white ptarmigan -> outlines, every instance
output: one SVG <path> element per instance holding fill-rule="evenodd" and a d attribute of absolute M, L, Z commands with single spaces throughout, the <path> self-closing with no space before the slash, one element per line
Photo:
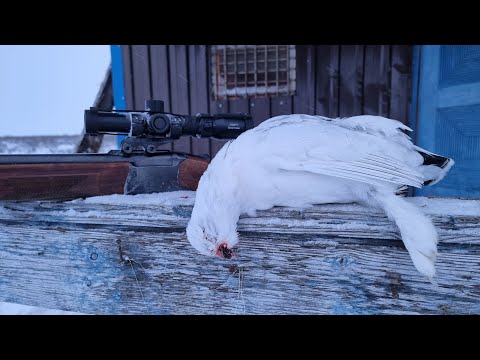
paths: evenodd
<path fill-rule="evenodd" d="M 431 280 L 435 273 L 434 263 L 437 255 L 437 233 L 431 221 L 415 206 L 395 194 L 407 185 L 419 188 L 425 185 L 432 185 L 441 180 L 453 165 L 453 160 L 430 152 L 414 145 L 402 130 L 413 131 L 398 121 L 382 117 L 365 115 L 346 118 L 333 119 L 317 116 L 295 114 L 271 118 L 224 145 L 212 161 L 201 178 L 197 189 L 195 203 L 187 229 L 188 240 L 200 253 L 230 258 L 232 254 L 231 248 L 238 243 L 237 223 L 242 212 L 255 217 L 255 210 L 265 210 L 277 206 L 306 207 L 314 204 L 355 202 L 382 209 L 398 226 L 404 243 L 417 270 Z"/>

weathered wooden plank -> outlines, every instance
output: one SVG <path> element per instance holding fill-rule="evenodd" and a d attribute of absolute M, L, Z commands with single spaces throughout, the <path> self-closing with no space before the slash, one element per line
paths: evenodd
<path fill-rule="evenodd" d="M 171 95 L 170 90 L 169 67 L 168 45 L 150 45 L 150 52 L 151 75 L 152 89 L 152 98 L 156 100 L 162 100 L 164 103 L 164 109 L 167 113 L 171 111 Z M 173 151 L 173 143 L 169 143 L 161 146 L 160 149 Z"/>
<path fill-rule="evenodd" d="M 380 104 L 380 115 L 390 118 L 391 88 L 391 50 L 392 46 L 388 45 L 381 45 L 381 65 L 380 69 L 383 79 L 383 88 L 381 93 Z"/>
<path fill-rule="evenodd" d="M 296 209 L 279 207 L 266 211 L 259 211 L 254 219 L 242 215 L 240 226 L 244 231 L 271 232 L 308 233 L 314 234 L 320 232 L 333 233 L 340 237 L 349 238 L 355 233 L 355 238 L 398 240 L 397 230 L 394 224 L 382 214 L 360 206 L 353 205 L 325 205 L 304 209 Z M 181 206 L 173 207 L 138 205 L 131 207 L 107 205 L 89 204 L 74 202 L 67 203 L 38 203 L 32 208 L 32 203 L 4 203 L 3 208 L 10 211 L 0 211 L 0 219 L 7 221 L 36 221 L 40 222 L 49 221 L 54 217 L 62 214 L 61 221 L 67 223 L 89 226 L 89 224 L 116 223 L 110 226 L 130 226 L 132 217 L 136 219 L 135 226 L 139 227 L 176 229 L 185 227 L 188 221 L 190 208 Z M 480 245 L 480 240 L 477 227 L 480 222 L 480 203 L 474 215 L 462 215 L 461 211 L 452 215 L 436 214 L 432 208 L 436 205 L 434 200 L 427 209 L 426 214 L 433 212 L 431 216 L 444 242 L 466 242 Z M 35 218 L 31 218 L 33 209 Z M 479 204 L 474 202 L 468 202 L 472 204 Z"/>
<path fill-rule="evenodd" d="M 132 71 L 134 99 L 134 110 L 141 110 L 145 109 L 145 100 L 151 99 L 152 96 L 151 91 L 151 78 L 149 60 L 150 62 L 149 53 L 149 49 L 147 45 L 131 45 Z"/>
<path fill-rule="evenodd" d="M 238 99 L 233 99 L 229 100 L 230 104 L 229 103 L 229 108 L 231 113 L 247 113 L 249 112 L 248 99 L 246 98 L 240 98 Z"/>
<path fill-rule="evenodd" d="M 272 117 L 280 115 L 288 115 L 292 114 L 293 109 L 292 106 L 292 96 L 279 96 L 271 98 L 271 115 Z"/>
<path fill-rule="evenodd" d="M 207 58 L 211 61 L 208 61 L 207 71 L 208 81 L 208 97 L 210 100 L 210 111 L 212 114 L 221 113 L 229 113 L 229 104 L 228 100 L 224 99 L 215 99 L 212 92 L 213 85 L 211 67 L 210 69 L 212 60 L 209 47 L 207 47 Z M 210 150 L 211 158 L 213 158 L 228 140 L 219 140 L 211 138 L 210 141 Z"/>
<path fill-rule="evenodd" d="M 170 45 L 169 48 L 170 81 L 171 91 L 171 111 L 175 113 L 181 113 L 185 114 L 189 112 L 190 103 L 189 102 L 189 77 L 187 59 L 188 56 L 187 51 L 187 47 L 183 45 Z"/>
<path fill-rule="evenodd" d="M 409 125 L 410 88 L 409 83 L 411 79 L 412 65 L 412 46 L 392 45 L 392 51 L 391 84 L 390 113 L 390 118 L 398 120 L 407 125 Z"/>
<path fill-rule="evenodd" d="M 315 64 L 316 54 L 315 47 L 311 45 L 296 45 L 296 93 L 293 99 L 293 106 L 294 112 L 298 114 L 308 114 L 312 115 L 316 113 L 316 107 L 315 94 L 316 90 L 315 81 Z"/>
<path fill-rule="evenodd" d="M 246 98 L 238 98 L 240 99 L 229 100 L 229 112 L 234 113 L 248 113 L 249 109 L 248 99 Z"/>
<path fill-rule="evenodd" d="M 212 114 L 219 113 L 227 113 L 230 111 L 229 108 L 229 104 L 228 100 L 212 100 L 212 102 L 210 106 Z M 210 150 L 211 158 L 213 158 L 224 145 L 228 140 L 222 140 L 211 138 L 210 141 Z"/>
<path fill-rule="evenodd" d="M 365 51 L 365 65 L 364 88 L 364 107 L 363 112 L 366 114 L 389 117 L 390 81 L 390 47 L 386 45 L 367 45 Z"/>
<path fill-rule="evenodd" d="M 207 69 L 208 51 L 206 45 L 194 45 L 189 47 L 189 88 L 192 112 L 195 113 L 199 112 L 206 113 L 210 112 L 209 106 Z"/>
<path fill-rule="evenodd" d="M 151 45 L 150 50 L 151 73 L 152 91 L 153 99 L 164 101 L 164 108 L 166 112 L 171 112 L 170 100 L 171 98 L 169 82 L 168 45 Z"/>
<path fill-rule="evenodd" d="M 152 75 L 151 81 L 152 83 L 152 98 L 155 100 L 162 100 L 164 105 L 164 109 L 166 112 L 170 112 L 171 106 L 170 88 L 169 67 L 168 45 L 150 45 L 150 64 Z M 173 151 L 173 143 L 161 145 L 160 149 Z"/>
<path fill-rule="evenodd" d="M 206 45 L 193 45 L 189 47 L 189 88 L 190 96 L 191 114 L 193 115 L 199 113 L 210 113 L 209 104 L 208 92 L 207 65 L 208 53 Z M 210 146 L 209 139 L 205 138 L 198 138 L 194 137 L 191 139 L 192 149 L 192 154 L 199 155 L 205 154 L 209 155 L 210 151 Z"/>
<path fill-rule="evenodd" d="M 270 108 L 270 97 L 259 97 L 255 98 L 250 98 L 250 114 L 252 115 L 254 126 L 257 126 L 264 121 L 271 117 Z"/>
<path fill-rule="evenodd" d="M 340 103 L 339 116 L 345 117 L 347 116 L 362 115 L 363 87 L 364 46 L 358 45 L 342 45 L 340 53 L 340 80 L 339 103 Z"/>
<path fill-rule="evenodd" d="M 237 257 L 229 261 L 199 255 L 186 240 L 184 230 L 190 216 L 191 206 L 120 206 L 72 202 L 68 203 L 2 203 L 0 214 L 0 300 L 38 306 L 91 313 L 211 314 L 220 313 L 284 314 L 289 313 L 312 314 L 419 314 L 480 313 L 480 237 L 477 230 L 480 219 L 480 206 L 476 205 L 463 215 L 459 206 L 449 215 L 432 215 L 440 237 L 436 287 L 424 279 L 415 269 L 398 236 L 396 229 L 382 214 L 356 205 L 325 205 L 304 209 L 276 208 L 258 213 L 256 218 L 241 218 L 239 228 L 241 241 Z M 435 213 L 437 199 L 430 201 L 425 211 Z"/>
<path fill-rule="evenodd" d="M 339 66 L 338 57 L 339 45 L 323 45 L 316 47 L 316 69 L 315 73 L 316 79 L 316 114 L 329 117 L 338 117 L 338 94 Z"/>
<path fill-rule="evenodd" d="M 171 112 L 179 114 L 189 114 L 190 110 L 189 95 L 189 82 L 187 45 L 169 45 L 169 63 L 170 67 L 169 71 L 171 91 Z M 174 141 L 173 146 L 174 151 L 191 153 L 190 137 L 182 137 L 179 139 Z"/>
<path fill-rule="evenodd" d="M 134 105 L 133 82 L 132 66 L 131 51 L 131 45 L 122 45 L 121 49 L 122 51 L 123 72 L 125 85 L 125 96 L 126 106 L 128 110 L 134 109 Z"/>

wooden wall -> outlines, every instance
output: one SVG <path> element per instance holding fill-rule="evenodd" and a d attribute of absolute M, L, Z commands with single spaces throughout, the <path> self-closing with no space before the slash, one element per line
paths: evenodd
<path fill-rule="evenodd" d="M 295 113 L 317 114 L 332 117 L 366 114 L 380 115 L 396 119 L 408 124 L 409 117 L 412 47 L 404 45 L 302 45 L 296 47 L 296 93 L 292 96 L 277 96 L 250 98 L 239 98 L 215 101 L 211 95 L 211 80 L 209 62 L 209 45 L 123 45 L 122 50 L 124 70 L 126 100 L 128 109 L 144 109 L 144 100 L 151 98 L 165 100 L 165 111 L 183 114 L 230 112 L 250 112 L 256 125 L 272 116 Z M 171 148 L 176 151 L 215 155 L 225 141 L 210 139 L 197 139 L 186 137 L 176 141 Z"/>

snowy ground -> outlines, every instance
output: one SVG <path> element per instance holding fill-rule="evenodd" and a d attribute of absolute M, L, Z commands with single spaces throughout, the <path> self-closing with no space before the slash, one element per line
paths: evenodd
<path fill-rule="evenodd" d="M 82 138 L 79 134 L 78 136 L 40 136 L 18 137 L 0 137 L 0 154 L 63 154 L 74 153 L 76 148 Z M 0 315 L 55 315 L 78 314 L 78 313 L 51 309 L 47 309 L 23 305 L 0 302 Z M 117 136 L 105 135 L 99 153 L 105 153 L 113 149 L 117 149 Z"/>
<path fill-rule="evenodd" d="M 82 315 L 82 314 L 74 312 L 42 308 L 38 307 L 24 305 L 0 302 L 0 315 Z"/>
<path fill-rule="evenodd" d="M 0 137 L 0 154 L 63 154 L 74 153 L 77 146 L 82 138 L 80 135 L 74 135 L 70 136 L 40 136 L 18 137 Z M 99 152 L 103 153 L 113 149 L 118 149 L 116 136 L 109 135 L 105 135 Z"/>

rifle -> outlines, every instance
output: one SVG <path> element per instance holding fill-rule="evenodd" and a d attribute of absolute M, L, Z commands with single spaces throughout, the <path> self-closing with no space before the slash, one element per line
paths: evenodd
<path fill-rule="evenodd" d="M 231 139 L 238 137 L 241 133 L 253 127 L 253 121 L 250 115 L 243 113 L 181 115 L 164 112 L 163 100 L 146 100 L 145 111 L 131 110 L 102 111 L 94 107 L 84 111 L 85 133 L 96 136 L 106 134 L 127 135 L 122 142 L 119 150 L 112 150 L 105 154 L 64 154 L 42 155 L 0 155 L 0 200 L 67 200 L 84 197 L 114 194 L 139 194 L 180 190 L 196 190 L 200 178 L 210 162 L 206 158 L 162 149 L 161 146 L 174 141 L 185 135 Z"/>

